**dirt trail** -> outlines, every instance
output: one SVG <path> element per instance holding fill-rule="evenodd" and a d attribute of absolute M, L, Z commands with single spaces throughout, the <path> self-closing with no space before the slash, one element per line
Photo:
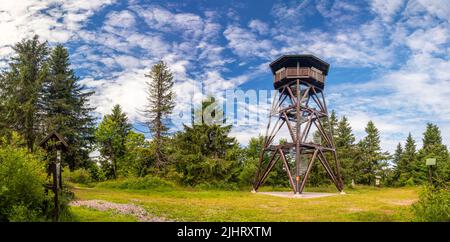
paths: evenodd
<path fill-rule="evenodd" d="M 110 202 L 102 200 L 75 200 L 70 203 L 70 206 L 83 206 L 101 211 L 114 210 L 121 214 L 132 215 L 136 217 L 139 221 L 144 222 L 159 222 L 168 221 L 167 219 L 149 214 L 146 210 L 139 206 L 132 204 L 122 204 Z"/>

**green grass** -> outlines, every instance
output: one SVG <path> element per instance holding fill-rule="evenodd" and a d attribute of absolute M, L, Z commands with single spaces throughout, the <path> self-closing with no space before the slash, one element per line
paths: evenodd
<path fill-rule="evenodd" d="M 123 190 L 101 187 L 91 188 L 73 188 L 77 199 L 85 200 L 98 199 L 119 203 L 133 203 L 141 206 L 149 212 L 154 215 L 177 221 L 412 221 L 412 215 L 410 205 L 418 199 L 418 188 L 411 187 L 401 188 L 381 188 L 359 187 L 355 189 L 347 189 L 347 194 L 320 198 L 306 199 L 293 199 L 276 197 L 260 194 L 253 194 L 248 191 L 205 191 L 194 189 L 180 189 L 163 191 L 139 190 Z M 111 221 L 113 214 L 100 215 L 101 212 L 78 208 L 73 211 L 79 221 Z M 307 189 L 311 191 L 325 191 L 336 192 L 335 188 Z M 119 221 L 136 221 L 120 215 Z M 270 190 L 270 188 L 263 188 L 262 190 Z"/>

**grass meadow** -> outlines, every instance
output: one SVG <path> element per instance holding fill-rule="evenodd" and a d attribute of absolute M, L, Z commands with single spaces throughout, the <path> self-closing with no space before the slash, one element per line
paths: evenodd
<path fill-rule="evenodd" d="M 74 185 L 72 189 L 75 195 L 75 199 L 80 201 L 95 200 L 106 201 L 119 204 L 129 204 L 140 207 L 153 216 L 170 221 L 275 221 L 411 221 L 413 216 L 411 206 L 418 198 L 419 187 L 387 188 L 380 188 L 360 186 L 345 190 L 347 194 L 319 198 L 299 199 L 277 197 L 261 194 L 253 194 L 249 190 L 234 191 L 212 190 L 203 190 L 192 188 L 181 188 L 141 190 L 119 189 L 98 185 L 90 187 Z M 70 207 L 72 215 L 71 221 L 138 221 L 135 216 L 121 213 L 112 209 L 103 211 L 83 206 Z M 307 191 L 328 192 L 336 192 L 334 187 L 309 188 Z M 262 191 L 271 191 L 275 189 L 263 186 Z"/>

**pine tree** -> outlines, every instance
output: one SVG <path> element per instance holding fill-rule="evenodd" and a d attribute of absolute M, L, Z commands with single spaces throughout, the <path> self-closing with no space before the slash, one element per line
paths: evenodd
<path fill-rule="evenodd" d="M 78 79 L 75 75 L 74 71 L 70 68 L 69 53 L 62 45 L 58 45 L 53 50 L 49 59 L 49 76 L 44 85 L 41 105 L 45 115 L 44 120 L 45 133 L 56 131 L 65 138 L 69 145 L 68 151 L 64 152 L 64 161 L 68 164 L 70 169 L 74 169 L 81 166 L 84 166 L 89 157 L 90 146 L 93 140 L 94 126 L 94 120 L 90 113 L 94 110 L 88 106 L 88 99 L 94 92 L 85 91 L 86 88 L 78 83 Z"/>
<path fill-rule="evenodd" d="M 101 155 L 104 159 L 102 163 L 102 168 L 107 171 L 110 175 L 114 179 L 118 177 L 118 172 L 120 164 L 123 160 L 126 154 L 126 147 L 127 137 L 131 129 L 131 124 L 128 123 L 128 119 L 125 113 L 123 113 L 121 108 L 119 105 L 115 105 L 113 109 L 111 114 L 106 115 L 98 127 L 95 134 L 96 140 L 98 142 L 99 150 Z"/>
<path fill-rule="evenodd" d="M 3 118 L 2 123 L 3 129 L 16 131 L 24 137 L 29 150 L 33 152 L 35 144 L 38 140 L 41 126 L 40 119 L 42 112 L 38 104 L 43 82 L 47 77 L 48 70 L 47 63 L 48 51 L 47 42 L 40 42 L 36 34 L 31 40 L 23 40 L 14 46 L 15 56 L 13 56 L 9 65 L 9 69 L 2 75 L 0 86 L 2 90 L 0 93 L 1 106 Z"/>
<path fill-rule="evenodd" d="M 363 179 L 366 183 L 370 185 L 374 181 L 375 175 L 382 173 L 382 167 L 386 165 L 382 162 L 388 159 L 387 153 L 383 153 L 380 146 L 380 137 L 379 132 L 372 121 L 369 121 L 365 129 L 367 134 L 361 142 L 360 145 L 362 155 L 363 173 Z"/>
<path fill-rule="evenodd" d="M 438 126 L 429 122 L 423 135 L 423 147 L 419 150 L 418 158 L 414 167 L 415 172 L 416 176 L 419 180 L 423 182 L 427 180 L 427 168 L 425 164 L 426 159 L 431 158 L 436 158 L 436 174 L 440 179 L 448 181 L 450 178 L 450 160 L 448 151 L 446 146 L 442 144 L 442 139 L 440 131 Z"/>
<path fill-rule="evenodd" d="M 156 167 L 160 167 L 165 160 L 163 152 L 163 139 L 168 130 L 168 116 L 172 113 L 174 106 L 174 93 L 172 89 L 174 82 L 172 73 L 164 62 L 160 61 L 152 67 L 150 73 L 146 76 L 151 80 L 147 82 L 148 90 L 147 106 L 143 112 L 146 119 L 146 123 L 150 131 L 155 142 L 156 150 Z"/>

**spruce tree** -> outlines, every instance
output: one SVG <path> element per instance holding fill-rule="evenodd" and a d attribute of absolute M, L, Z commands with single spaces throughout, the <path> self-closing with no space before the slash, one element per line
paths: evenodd
<path fill-rule="evenodd" d="M 393 156 L 393 161 L 394 165 L 398 168 L 398 166 L 401 161 L 403 153 L 403 148 L 400 142 L 397 145 L 395 152 Z"/>
<path fill-rule="evenodd" d="M 337 125 L 335 143 L 336 147 L 342 147 L 349 148 L 354 145 L 355 139 L 355 137 L 353 133 L 352 134 L 352 129 L 348 120 L 346 116 L 343 116 Z"/>
<path fill-rule="evenodd" d="M 163 138 L 167 133 L 168 129 L 169 116 L 172 112 L 174 107 L 174 93 L 172 89 L 174 82 L 172 73 L 164 62 L 160 61 L 152 67 L 151 72 L 145 76 L 151 80 L 147 82 L 148 89 L 147 90 L 148 95 L 146 108 L 143 112 L 143 114 L 146 119 L 145 123 L 147 125 L 155 143 L 156 163 L 156 167 L 158 168 L 162 166 L 165 160 L 163 152 Z"/>
<path fill-rule="evenodd" d="M 401 184 L 407 184 L 411 182 L 412 181 L 416 182 L 418 181 L 413 178 L 415 177 L 414 170 L 414 165 L 417 164 L 417 157 L 415 141 L 412 137 L 411 133 L 409 133 L 408 137 L 407 137 L 403 154 L 398 168 L 400 172 L 400 180 Z"/>
<path fill-rule="evenodd" d="M 394 168 L 393 175 L 392 179 L 393 177 L 394 182 L 398 182 L 401 172 L 401 165 L 403 154 L 403 148 L 400 142 L 399 142 L 394 153 L 392 163 L 393 161 Z"/>
<path fill-rule="evenodd" d="M 44 85 L 41 105 L 45 116 L 44 120 L 45 134 L 53 131 L 57 131 L 65 138 L 69 145 L 69 149 L 64 154 L 64 161 L 68 164 L 70 169 L 74 169 L 81 166 L 86 166 L 91 144 L 93 140 L 94 125 L 91 113 L 94 110 L 88 106 L 88 98 L 94 93 L 85 90 L 87 89 L 78 83 L 78 78 L 70 67 L 69 55 L 68 50 L 61 45 L 57 45 L 52 51 L 49 60 L 49 75 L 47 80 Z"/>
<path fill-rule="evenodd" d="M 336 113 L 334 110 L 332 110 L 329 118 L 329 124 L 330 122 L 331 131 L 330 129 L 333 138 L 336 138 L 337 133 L 336 129 L 337 131 L 338 119 Z M 328 128 L 327 126 L 324 127 Z"/>
<path fill-rule="evenodd" d="M 362 154 L 363 172 L 363 179 L 366 183 L 370 185 L 374 181 L 375 175 L 381 174 L 382 168 L 386 165 L 382 162 L 388 159 L 387 153 L 382 152 L 380 145 L 380 135 L 378 130 L 372 121 L 369 121 L 365 129 L 367 134 L 361 142 L 360 146 Z"/>
<path fill-rule="evenodd" d="M 364 139 L 362 139 L 356 144 L 355 148 L 355 152 L 354 159 L 352 162 L 352 179 L 354 179 L 356 183 L 367 184 L 367 177 L 366 173 L 367 169 L 366 165 L 367 161 L 365 151 L 365 144 Z"/>
<path fill-rule="evenodd" d="M 423 147 L 419 150 L 418 158 L 414 167 L 416 174 L 417 178 L 423 182 L 427 180 L 427 168 L 425 164 L 426 159 L 431 158 L 436 158 L 436 173 L 439 179 L 448 181 L 450 178 L 450 160 L 448 151 L 446 146 L 442 143 L 442 139 L 440 131 L 438 126 L 429 122 L 423 135 Z"/>
<path fill-rule="evenodd" d="M 48 73 L 47 60 L 49 50 L 46 42 L 41 42 L 36 34 L 31 40 L 22 40 L 13 47 L 15 54 L 12 58 L 7 71 L 2 76 L 0 86 L 2 90 L 0 93 L 1 107 L 3 117 L 1 121 L 4 130 L 11 130 L 16 131 L 25 138 L 28 150 L 33 151 L 35 144 L 38 140 L 41 126 L 40 119 L 42 111 L 39 105 L 39 100 L 42 89 L 42 85 L 46 78 Z"/>
<path fill-rule="evenodd" d="M 355 154 L 355 137 L 353 133 L 349 122 L 346 116 L 343 116 L 339 122 L 338 121 L 337 127 L 335 133 L 335 142 L 336 150 L 339 162 L 341 165 L 341 171 L 342 179 L 347 183 L 351 181 L 351 179 L 355 179 L 354 175 L 354 171 L 355 167 L 353 166 L 353 162 Z"/>
<path fill-rule="evenodd" d="M 178 147 L 190 153 L 188 154 L 197 153 L 207 156 L 211 156 L 215 158 L 225 158 L 226 151 L 238 144 L 234 137 L 228 137 L 232 127 L 231 125 L 223 125 L 219 122 L 211 122 L 203 119 L 204 115 L 203 114 L 209 110 L 213 110 L 211 116 L 215 121 L 215 116 L 223 118 L 223 108 L 218 107 L 214 97 L 208 97 L 207 99 L 203 100 L 200 107 L 192 112 L 196 115 L 201 115 L 202 119 L 201 123 L 197 124 L 192 124 L 192 127 L 184 125 L 184 132 L 177 134 L 178 140 L 183 140 L 186 142 L 180 142 L 186 146 L 184 147 Z"/>
<path fill-rule="evenodd" d="M 190 126 L 184 125 L 184 130 L 177 132 L 173 139 L 174 149 L 170 157 L 172 161 L 176 161 L 176 163 L 172 163 L 177 170 L 183 174 L 182 178 L 183 182 L 192 185 L 200 182 L 213 183 L 218 182 L 225 183 L 232 180 L 237 180 L 241 169 L 241 165 L 238 159 L 240 156 L 240 150 L 237 142 L 235 138 L 229 136 L 232 126 L 214 122 L 210 123 L 207 118 L 201 121 L 203 122 L 194 123 Z M 210 116 L 217 117 L 223 117 L 223 110 L 217 106 L 213 98 L 209 98 L 203 101 L 200 107 L 192 111 L 192 115 L 198 113 L 212 112 Z"/>

